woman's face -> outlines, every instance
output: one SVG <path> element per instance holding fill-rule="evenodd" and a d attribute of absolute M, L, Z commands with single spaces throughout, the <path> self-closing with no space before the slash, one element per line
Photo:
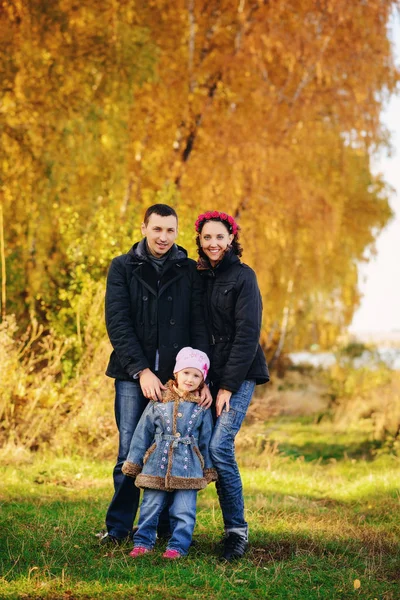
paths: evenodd
<path fill-rule="evenodd" d="M 200 244 L 203 250 L 210 262 L 211 266 L 215 266 L 222 258 L 227 247 L 232 241 L 234 237 L 221 222 L 215 221 L 208 221 L 203 227 L 200 236 Z"/>

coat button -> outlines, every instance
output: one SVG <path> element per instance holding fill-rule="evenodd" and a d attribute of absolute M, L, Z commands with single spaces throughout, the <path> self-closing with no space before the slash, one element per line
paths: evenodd
<path fill-rule="evenodd" d="M 178 348 L 179 344 L 178 346 L 178 343 L 174 343 L 173 346 L 175 349 Z"/>
<path fill-rule="evenodd" d="M 172 301 L 172 297 L 170 296 L 168 296 L 167 300 L 170 301 Z"/>
<path fill-rule="evenodd" d="M 184 415 L 180 412 L 178 412 L 177 415 L 178 417 L 182 417 Z"/>
<path fill-rule="evenodd" d="M 148 299 L 148 297 L 147 296 L 143 296 L 142 300 L 143 298 L 143 301 L 147 301 Z"/>
<path fill-rule="evenodd" d="M 170 319 L 170 324 L 173 325 L 175 324 L 175 320 L 174 319 Z"/>
<path fill-rule="evenodd" d="M 178 431 L 175 435 L 176 437 L 180 437 L 181 435 Z"/>

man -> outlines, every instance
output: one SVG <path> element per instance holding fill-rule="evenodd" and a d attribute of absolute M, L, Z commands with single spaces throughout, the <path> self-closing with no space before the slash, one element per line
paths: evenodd
<path fill-rule="evenodd" d="M 161 393 L 167 380 L 172 377 L 176 354 L 182 347 L 192 346 L 208 352 L 208 340 L 203 316 L 202 289 L 195 262 L 187 257 L 186 251 L 174 243 L 178 233 L 178 219 L 174 209 L 164 204 L 155 204 L 147 209 L 141 228 L 143 239 L 134 245 L 128 253 L 113 259 L 108 273 L 106 295 L 106 326 L 113 349 L 106 374 L 115 379 L 115 413 L 119 434 L 119 446 L 118 457 L 113 474 L 115 492 L 106 515 L 107 532 L 100 539 L 101 544 L 117 544 L 132 534 L 132 528 L 139 502 L 139 490 L 130 478 L 122 474 L 121 468 L 128 454 L 132 436 L 142 413 L 149 399 L 161 400 Z M 202 402 L 206 406 L 211 405 L 211 395 L 205 385 Z"/>

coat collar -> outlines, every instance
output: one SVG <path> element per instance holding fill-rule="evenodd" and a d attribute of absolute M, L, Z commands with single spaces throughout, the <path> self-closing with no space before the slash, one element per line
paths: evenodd
<path fill-rule="evenodd" d="M 146 238 L 143 238 L 142 240 L 134 244 L 130 250 L 129 249 L 128 255 L 132 258 L 134 262 L 150 262 L 147 252 L 146 247 Z M 182 247 L 174 244 L 168 254 L 167 262 L 179 263 L 179 262 L 187 259 L 187 251 Z"/>
<path fill-rule="evenodd" d="M 227 269 L 234 264 L 240 263 L 240 259 L 234 252 L 232 248 L 226 251 L 221 261 L 214 267 L 212 267 L 208 259 L 209 258 L 200 257 L 197 263 L 197 268 L 199 271 L 208 272 L 208 275 L 214 275 L 218 272 L 222 272 L 227 270 Z"/>
<path fill-rule="evenodd" d="M 175 402 L 183 401 L 188 402 L 199 404 L 201 400 L 199 397 L 190 392 L 186 393 L 184 392 L 182 396 L 178 394 L 175 386 L 175 382 L 172 380 L 170 380 L 165 384 L 167 389 L 163 394 L 162 403 Z"/>

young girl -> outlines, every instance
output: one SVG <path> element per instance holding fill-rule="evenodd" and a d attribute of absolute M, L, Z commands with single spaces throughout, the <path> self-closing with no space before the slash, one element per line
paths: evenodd
<path fill-rule="evenodd" d="M 144 489 L 137 531 L 134 535 L 134 547 L 130 554 L 134 558 L 151 550 L 155 544 L 158 519 L 164 507 L 168 504 L 171 528 L 171 537 L 163 557 L 169 559 L 176 559 L 187 554 L 190 545 L 195 524 L 197 491 L 216 479 L 216 472 L 213 468 L 208 449 L 213 427 L 211 411 L 200 406 L 200 397 L 195 393 L 203 386 L 209 367 L 209 359 L 204 352 L 186 346 L 178 353 L 174 370 L 175 381 L 171 380 L 166 384 L 167 389 L 163 394 L 162 402 L 151 401 L 143 413 L 133 436 L 128 456 L 122 468 L 123 474 L 135 478 L 135 485 Z"/>
<path fill-rule="evenodd" d="M 204 280 L 206 304 L 206 317 L 211 343 L 211 362 L 210 379 L 212 383 L 211 392 L 216 401 L 215 409 L 217 418 L 210 445 L 210 454 L 218 474 L 217 490 L 224 521 L 225 531 L 223 557 L 229 561 L 242 557 L 248 546 L 248 526 L 245 520 L 242 483 L 235 455 L 234 441 L 244 419 L 256 385 L 267 382 L 269 375 L 264 355 L 259 343 L 262 312 L 262 303 L 255 272 L 239 260 L 243 250 L 238 239 L 239 228 L 233 217 L 225 213 L 214 211 L 201 214 L 196 221 L 197 243 L 199 254 L 198 268 Z"/>

